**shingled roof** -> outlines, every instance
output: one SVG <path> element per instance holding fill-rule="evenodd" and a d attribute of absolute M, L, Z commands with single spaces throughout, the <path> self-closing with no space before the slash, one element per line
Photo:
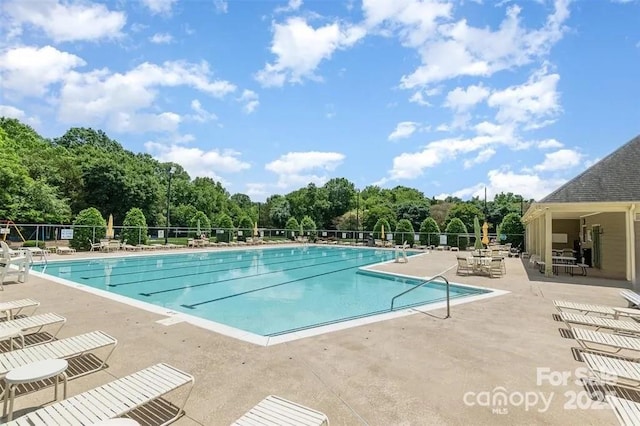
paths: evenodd
<path fill-rule="evenodd" d="M 640 202 L 640 135 L 639 135 L 556 190 L 541 200 L 540 203 L 568 203 L 591 202 L 612 202 L 631 201 Z"/>

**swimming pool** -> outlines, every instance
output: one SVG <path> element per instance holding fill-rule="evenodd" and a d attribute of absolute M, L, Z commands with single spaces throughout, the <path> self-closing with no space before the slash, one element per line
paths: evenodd
<path fill-rule="evenodd" d="M 272 337 L 307 329 L 389 312 L 391 299 L 396 295 L 418 284 L 419 280 L 362 270 L 365 266 L 394 259 L 394 251 L 358 248 L 315 246 L 281 248 L 253 248 L 245 250 L 219 250 L 158 255 L 117 257 L 51 262 L 47 265 L 37 265 L 33 268 L 52 276 L 215 322 L 261 336 Z M 394 310 L 445 300 L 445 286 L 434 281 L 396 300 Z M 453 284 L 450 289 L 451 299 L 483 293 L 487 290 Z"/>

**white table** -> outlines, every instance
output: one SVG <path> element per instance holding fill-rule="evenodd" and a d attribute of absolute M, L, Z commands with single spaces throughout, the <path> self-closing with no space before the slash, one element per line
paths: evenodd
<path fill-rule="evenodd" d="M 21 384 L 32 383 L 55 377 L 54 390 L 54 395 L 56 402 L 58 399 L 58 390 L 59 378 L 62 377 L 63 381 L 63 399 L 66 398 L 67 388 L 67 376 L 65 372 L 68 367 L 68 361 L 60 359 L 50 359 L 32 363 L 9 371 L 4 378 L 5 382 L 5 389 L 3 409 L 3 415 L 7 415 L 7 403 L 9 403 L 9 409 L 7 421 L 11 421 L 13 416 L 13 406 L 16 387 Z"/>
<path fill-rule="evenodd" d="M 0 341 L 9 340 L 10 342 L 10 350 L 13 350 L 13 340 L 18 337 L 21 341 L 21 348 L 24 348 L 25 345 L 24 340 L 24 336 L 21 329 L 13 327 L 15 328 L 8 328 L 0 330 Z"/>
<path fill-rule="evenodd" d="M 640 316 L 640 309 L 633 308 L 615 307 L 613 309 L 615 313 L 614 315 L 614 319 L 619 319 L 620 316 L 635 317 L 636 317 Z"/>

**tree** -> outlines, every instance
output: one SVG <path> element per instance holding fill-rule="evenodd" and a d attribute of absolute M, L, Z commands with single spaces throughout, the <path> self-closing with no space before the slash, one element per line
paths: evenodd
<path fill-rule="evenodd" d="M 283 228 L 291 216 L 289 200 L 283 196 L 279 195 L 274 195 L 267 200 L 267 204 L 269 205 L 269 217 L 273 225 L 278 228 Z"/>
<path fill-rule="evenodd" d="M 334 227 L 339 230 L 346 231 L 352 231 L 360 229 L 362 220 L 362 217 L 354 210 L 347 212 L 334 219 Z"/>
<path fill-rule="evenodd" d="M 449 223 L 444 231 L 447 235 L 447 241 L 449 246 L 453 247 L 457 247 L 461 250 L 465 250 L 468 246 L 467 229 L 465 225 L 460 218 L 454 217 Z"/>
<path fill-rule="evenodd" d="M 294 239 L 296 234 L 294 233 L 299 232 L 300 226 L 298 222 L 295 217 L 290 217 L 287 221 L 285 227 L 285 228 L 287 232 L 287 237 Z"/>
<path fill-rule="evenodd" d="M 402 201 L 396 204 L 395 207 L 396 216 L 397 220 L 407 219 L 411 222 L 414 229 L 418 228 L 424 219 L 429 216 L 429 202 L 423 199 L 418 200 L 412 200 Z"/>
<path fill-rule="evenodd" d="M 472 229 L 474 217 L 477 216 L 480 218 L 484 218 L 484 215 L 480 209 L 476 206 L 470 203 L 462 203 L 456 204 L 449 210 L 447 217 L 447 223 L 449 223 L 452 219 L 457 218 L 461 220 L 465 226 L 466 229 Z"/>
<path fill-rule="evenodd" d="M 316 224 L 310 216 L 304 216 L 300 223 L 300 226 L 306 236 L 310 237 L 311 240 L 315 241 L 317 227 L 316 229 Z"/>
<path fill-rule="evenodd" d="M 405 241 L 410 245 L 408 246 L 413 246 L 415 242 L 414 229 L 410 221 L 406 219 L 401 219 L 398 223 L 395 230 L 394 235 L 394 240 L 395 244 L 400 245 Z"/>
<path fill-rule="evenodd" d="M 210 235 L 211 233 L 211 225 L 210 221 L 208 217 L 204 212 L 200 211 L 196 211 L 189 220 L 188 225 L 190 229 L 189 234 L 190 237 L 200 238 L 201 234 Z M 197 231 L 199 227 L 199 232 Z"/>
<path fill-rule="evenodd" d="M 134 245 L 147 243 L 148 231 L 146 219 L 141 209 L 137 208 L 131 208 L 126 214 L 123 224 L 122 240 Z"/>
<path fill-rule="evenodd" d="M 252 202 L 249 196 L 245 194 L 239 193 L 237 193 L 230 196 L 230 201 L 235 202 L 240 208 L 246 212 L 250 210 L 252 206 Z"/>
<path fill-rule="evenodd" d="M 354 184 L 345 178 L 335 178 L 326 182 L 323 188 L 327 195 L 328 207 L 325 215 L 325 223 L 332 223 L 332 219 L 340 216 L 350 210 L 353 206 L 354 197 L 356 193 Z"/>
<path fill-rule="evenodd" d="M 439 202 L 435 204 L 432 203 L 430 207 L 430 215 L 436 222 L 440 229 L 445 229 L 447 222 L 447 217 L 450 211 L 453 206 L 453 204 L 445 202 Z"/>
<path fill-rule="evenodd" d="M 217 233 L 216 238 L 217 242 L 230 242 L 233 238 L 234 233 L 233 230 L 233 223 L 231 218 L 225 213 L 221 213 L 217 218 L 216 222 L 216 226 L 223 229 L 225 231 L 222 233 Z"/>
<path fill-rule="evenodd" d="M 439 227 L 435 220 L 431 217 L 428 217 L 421 223 L 420 228 L 420 243 L 423 245 L 439 245 L 439 236 L 441 232 Z"/>
<path fill-rule="evenodd" d="M 386 239 L 386 235 L 390 233 L 392 233 L 392 229 L 389 223 L 385 218 L 380 218 L 376 223 L 373 228 L 373 235 L 374 239 L 381 239 L 382 237 L 381 233 L 382 231 L 382 226 L 384 226 L 385 236 L 385 241 Z"/>
<path fill-rule="evenodd" d="M 511 243 L 515 247 L 523 244 L 524 236 L 525 229 L 520 217 L 519 213 L 508 213 L 503 220 L 500 225 L 500 232 L 506 235 L 506 240 L 500 242 L 507 243 Z"/>
<path fill-rule="evenodd" d="M 88 250 L 91 243 L 104 238 L 106 234 L 106 222 L 100 213 L 96 208 L 91 207 L 80 212 L 76 217 L 73 223 L 73 239 L 69 241 L 71 247 L 78 250 Z"/>
<path fill-rule="evenodd" d="M 253 222 L 249 216 L 245 214 L 245 215 L 240 218 L 238 222 L 238 232 L 237 241 L 246 241 L 246 237 L 251 237 L 253 234 L 253 230 L 254 226 Z M 241 230 L 242 235 L 239 234 Z"/>
<path fill-rule="evenodd" d="M 395 226 L 396 222 L 396 216 L 394 211 L 387 205 L 382 205 L 374 206 L 365 211 L 363 216 L 363 224 L 365 230 L 372 230 L 379 219 L 386 219 L 390 226 Z"/>

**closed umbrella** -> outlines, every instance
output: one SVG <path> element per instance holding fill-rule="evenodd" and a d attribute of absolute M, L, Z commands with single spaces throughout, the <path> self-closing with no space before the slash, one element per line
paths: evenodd
<path fill-rule="evenodd" d="M 384 245 L 385 233 L 384 228 L 384 224 L 381 225 L 381 230 L 380 237 L 383 242 Z"/>
<path fill-rule="evenodd" d="M 486 246 L 488 246 L 489 242 L 488 235 L 488 223 L 485 221 L 482 227 L 483 235 L 482 239 L 482 243 Z"/>
<path fill-rule="evenodd" d="M 109 216 L 107 228 L 106 233 L 106 238 L 111 239 L 115 238 L 114 237 L 113 219 L 113 215 L 111 213 Z"/>
<path fill-rule="evenodd" d="M 198 238 L 200 238 L 202 234 L 201 233 L 201 224 L 200 219 L 197 219 L 196 234 Z"/>
<path fill-rule="evenodd" d="M 483 247 L 482 243 L 483 243 L 481 236 L 481 228 L 479 223 L 479 219 L 476 215 L 474 218 L 474 225 L 475 241 L 474 245 L 475 249 L 482 249 Z"/>
<path fill-rule="evenodd" d="M 257 220 L 254 224 L 253 236 L 256 237 L 258 236 L 258 229 Z"/>

